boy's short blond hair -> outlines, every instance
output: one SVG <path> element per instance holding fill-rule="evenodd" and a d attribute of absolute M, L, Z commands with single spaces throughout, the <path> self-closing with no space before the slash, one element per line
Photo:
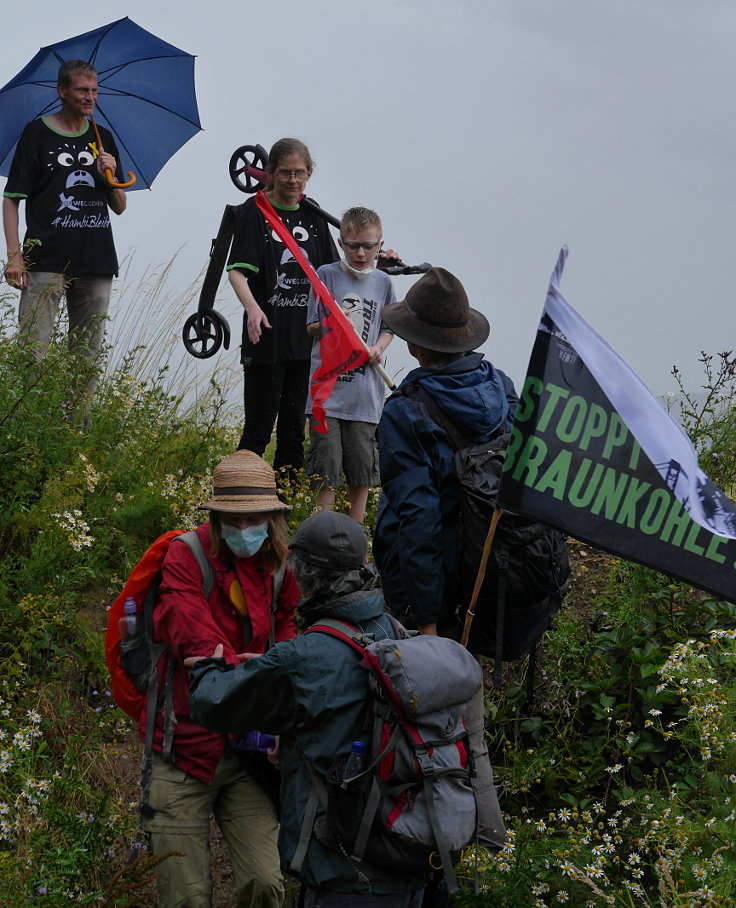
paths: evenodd
<path fill-rule="evenodd" d="M 377 227 L 380 236 L 382 233 L 382 226 L 380 217 L 375 211 L 361 206 L 356 206 L 350 208 L 345 211 L 341 218 L 340 225 L 340 232 L 341 238 L 345 238 L 347 234 L 356 234 L 369 227 Z"/>

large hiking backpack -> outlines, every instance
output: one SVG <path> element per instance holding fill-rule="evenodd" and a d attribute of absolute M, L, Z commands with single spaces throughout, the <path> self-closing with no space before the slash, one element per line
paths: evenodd
<path fill-rule="evenodd" d="M 155 678 L 158 660 L 167 647 L 155 641 L 153 629 L 153 612 L 158 599 L 162 565 L 170 545 L 177 539 L 189 547 L 202 570 L 202 585 L 205 597 L 209 597 L 214 581 L 214 573 L 195 531 L 172 530 L 161 535 L 146 551 L 134 569 L 109 610 L 105 643 L 106 659 L 111 681 L 113 697 L 120 708 L 136 720 L 143 710 L 151 679 Z M 130 597 L 137 605 L 135 635 L 124 639 L 121 632 L 121 620 L 124 616 L 124 603 Z"/>
<path fill-rule="evenodd" d="M 458 889 L 452 870 L 463 849 L 476 838 L 477 806 L 470 780 L 475 773 L 462 714 L 483 680 L 480 666 L 468 651 L 450 638 L 410 634 L 394 621 L 396 637 L 377 641 L 340 620 L 323 619 L 304 633 L 326 633 L 357 651 L 369 673 L 369 695 L 366 714 L 367 765 L 359 775 L 346 777 L 347 756 L 337 759 L 325 780 L 307 763 L 313 784 L 291 869 L 298 874 L 312 834 L 326 847 L 342 854 L 359 867 L 362 860 L 379 867 L 429 875 L 443 867 L 450 891 Z M 315 823 L 319 802 L 325 806 L 325 814 Z"/>
<path fill-rule="evenodd" d="M 545 524 L 504 511 L 497 525 L 485 575 L 476 606 L 468 644 L 472 652 L 494 658 L 494 685 L 501 687 L 501 662 L 515 660 L 528 653 L 532 653 L 527 696 L 531 700 L 536 642 L 549 627 L 563 600 L 570 571 L 567 548 L 562 534 Z M 460 497 L 459 525 L 461 542 L 461 556 L 457 574 L 451 583 L 457 602 L 456 618 L 462 624 L 470 603 L 495 504 L 510 435 L 500 429 L 489 442 L 477 442 L 467 437 L 441 409 L 435 399 L 419 384 L 411 384 L 397 392 L 424 404 L 435 422 L 441 427 L 455 452 L 453 466 Z"/>

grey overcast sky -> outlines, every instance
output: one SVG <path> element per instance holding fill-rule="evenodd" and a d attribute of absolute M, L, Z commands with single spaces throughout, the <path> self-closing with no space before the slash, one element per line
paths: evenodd
<path fill-rule="evenodd" d="M 1 82 L 6 82 L 42 47 L 125 16 L 198 58 L 195 73 L 203 129 L 166 166 L 149 192 L 132 192 L 125 216 L 113 219 L 119 256 L 134 253 L 126 282 L 180 251 L 166 282 L 176 293 L 191 285 L 204 265 L 225 204 L 237 204 L 247 198 L 230 183 L 227 167 L 231 153 L 242 144 L 269 144 L 285 134 L 306 140 L 318 165 L 308 191 L 336 216 L 351 204 L 365 204 L 382 214 L 385 240 L 411 262 L 428 261 L 452 270 L 464 283 L 473 305 L 489 317 L 493 332 L 483 351 L 521 385 L 551 272 L 562 243 L 571 249 L 561 289 L 570 303 L 602 334 L 657 395 L 674 389 L 671 366 L 681 367 L 692 390 L 700 384 L 699 354 L 736 347 L 733 309 L 735 124 L 730 101 L 736 73 L 736 4 L 731 0 L 422 0 L 308 0 L 253 4 L 216 0 L 161 5 L 135 0 L 78 5 L 38 0 L 4 34 Z M 242 318 L 227 283 L 222 281 L 218 308 L 229 318 L 236 343 Z M 405 346 L 397 340 L 388 350 L 389 372 L 412 368 Z M 146 309 L 147 295 L 126 293 L 124 303 Z M 224 366 L 238 364 L 236 347 L 218 357 Z M 400 277 L 395 284 L 400 299 L 414 279 Z M 207 370 L 193 362 L 192 381 Z"/>

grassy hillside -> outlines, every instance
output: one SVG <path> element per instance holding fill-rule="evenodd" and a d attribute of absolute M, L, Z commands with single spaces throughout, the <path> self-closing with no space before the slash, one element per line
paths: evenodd
<path fill-rule="evenodd" d="M 150 352 L 137 347 L 101 376 L 93 401 L 83 399 L 84 363 L 70 362 L 60 342 L 39 367 L 18 348 L 12 336 L 13 313 L 8 305 L 0 311 L 0 605 L 0 905 L 133 905 L 155 862 L 135 841 L 135 804 L 113 784 L 121 742 L 130 739 L 131 722 L 112 704 L 106 684 L 101 631 L 105 609 L 146 546 L 166 528 L 195 526 L 214 463 L 235 447 L 238 430 L 229 424 L 216 380 L 195 404 L 184 405 L 182 391 Z M 468 854 L 460 869 L 467 886 L 456 903 L 501 906 L 558 905 L 677 906 L 731 904 L 736 893 L 736 641 L 734 608 L 666 578 L 572 543 L 576 573 L 569 603 L 545 641 L 534 710 L 524 715 L 524 664 L 508 667 L 504 692 L 487 694 L 489 743 L 511 835 L 505 850 L 498 856 Z M 735 437 L 732 370 L 727 356 L 705 360 L 708 397 L 683 415 L 715 482 L 733 493 Z M 311 511 L 314 498 L 302 480 L 283 488 L 294 506 L 293 525 Z M 481 894 L 472 893 L 473 864 L 480 873 Z M 378 496 L 372 495 L 370 525 Z"/>

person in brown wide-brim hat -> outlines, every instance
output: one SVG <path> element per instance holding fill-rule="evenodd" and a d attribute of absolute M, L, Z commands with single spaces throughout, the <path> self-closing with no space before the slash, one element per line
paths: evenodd
<path fill-rule="evenodd" d="M 449 353 L 462 353 L 474 350 L 485 342 L 490 333 L 490 324 L 484 315 L 470 306 L 466 292 L 462 284 L 452 273 L 441 267 L 433 267 L 410 288 L 404 300 L 385 307 L 382 313 L 383 322 L 397 335 L 408 342 L 430 350 Z"/>
<path fill-rule="evenodd" d="M 470 307 L 466 291 L 458 278 L 442 267 L 433 267 L 409 289 L 403 301 L 384 307 L 381 317 L 388 328 L 407 342 L 409 352 L 419 365 L 404 377 L 398 389 L 385 401 L 377 432 L 382 493 L 373 536 L 372 555 L 380 573 L 387 607 L 406 626 L 427 634 L 460 637 L 457 615 L 464 615 L 470 600 L 465 587 L 476 578 L 465 569 L 463 540 L 461 533 L 459 481 L 454 466 L 456 449 L 472 442 L 484 447 L 495 437 L 511 430 L 518 399 L 512 381 L 477 349 L 489 338 L 490 324 L 484 315 Z M 504 846 L 505 830 L 485 741 L 483 692 L 481 687 L 466 708 L 465 720 L 476 773 L 472 782 L 478 806 L 477 842 L 495 852 Z"/>

